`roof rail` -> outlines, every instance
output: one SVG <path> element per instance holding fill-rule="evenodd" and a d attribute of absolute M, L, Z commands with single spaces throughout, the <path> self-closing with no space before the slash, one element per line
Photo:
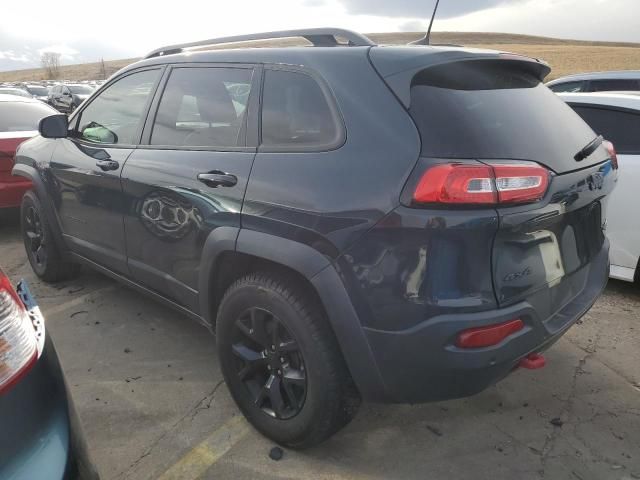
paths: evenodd
<path fill-rule="evenodd" d="M 338 42 L 338 37 L 348 40 L 348 46 L 374 46 L 375 44 L 372 40 L 361 34 L 349 30 L 336 28 L 316 28 L 312 29 L 289 30 L 243 35 L 224 37 L 188 43 L 179 44 L 162 47 L 154 50 L 144 57 L 145 59 L 172 54 L 179 53 L 185 50 L 193 48 L 210 46 L 222 44 L 271 39 L 287 38 L 294 37 L 302 37 L 310 42 L 316 47 L 333 47 L 342 45 Z"/>

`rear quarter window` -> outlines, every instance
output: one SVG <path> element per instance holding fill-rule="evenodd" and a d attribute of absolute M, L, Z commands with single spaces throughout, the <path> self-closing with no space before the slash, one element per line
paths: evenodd
<path fill-rule="evenodd" d="M 573 104 L 574 109 L 594 131 L 613 143 L 618 154 L 631 154 L 636 155 L 640 154 L 640 112 L 636 112 L 619 110 L 598 106 L 588 106 Z"/>
<path fill-rule="evenodd" d="M 295 150 L 300 149 L 319 149 L 335 147 L 341 142 L 342 134 L 341 124 L 338 120 L 336 109 L 319 84 L 313 77 L 305 73 L 285 70 L 275 70 L 267 69 L 265 72 L 261 118 L 262 146 L 273 149 Z"/>

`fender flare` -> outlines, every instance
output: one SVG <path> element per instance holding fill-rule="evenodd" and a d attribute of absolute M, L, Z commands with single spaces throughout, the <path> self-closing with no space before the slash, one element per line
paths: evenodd
<path fill-rule="evenodd" d="M 388 401 L 386 389 L 359 318 L 339 273 L 328 258 L 311 246 L 289 239 L 251 230 L 228 227 L 219 227 L 210 234 L 205 243 L 203 254 L 203 261 L 199 276 L 200 292 L 211 291 L 212 272 L 220 255 L 225 252 L 232 251 L 249 255 L 276 263 L 292 269 L 307 279 L 318 295 L 324 307 L 348 368 L 362 396 L 369 401 Z M 212 326 L 214 320 L 209 318 L 211 309 L 210 295 L 200 295 L 201 316 Z"/>
<path fill-rule="evenodd" d="M 65 242 L 57 215 L 51 204 L 45 183 L 34 166 L 23 163 L 16 163 L 12 170 L 12 175 L 29 179 L 32 183 L 32 188 L 40 200 L 40 203 L 43 209 L 52 232 L 55 245 L 58 247 L 59 251 L 65 254 L 70 251 Z"/>

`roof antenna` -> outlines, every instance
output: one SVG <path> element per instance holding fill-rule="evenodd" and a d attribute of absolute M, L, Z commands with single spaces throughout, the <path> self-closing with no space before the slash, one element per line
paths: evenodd
<path fill-rule="evenodd" d="M 432 28 L 437 11 L 439 6 L 440 0 L 436 0 L 435 6 L 433 12 L 426 35 L 422 38 L 409 44 L 413 45 L 430 45 L 430 37 Z"/>

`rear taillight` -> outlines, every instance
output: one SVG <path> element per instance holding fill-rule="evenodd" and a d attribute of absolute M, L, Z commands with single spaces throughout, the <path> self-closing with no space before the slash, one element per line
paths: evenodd
<path fill-rule="evenodd" d="M 533 162 L 507 163 L 450 163 L 436 165 L 427 169 L 418 183 L 413 195 L 413 201 L 420 204 L 431 203 L 480 205 L 499 204 L 528 203 L 540 200 L 545 194 L 548 188 L 550 175 L 547 169 Z"/>
<path fill-rule="evenodd" d="M 4 393 L 16 383 L 31 367 L 37 358 L 37 342 L 35 330 L 27 312 L 8 279 L 0 269 L 0 394 Z"/>
<path fill-rule="evenodd" d="M 617 153 L 615 148 L 612 142 L 605 140 L 604 142 L 603 140 L 603 145 L 606 149 L 608 152 L 612 165 L 614 169 L 618 169 L 618 162 Z"/>

